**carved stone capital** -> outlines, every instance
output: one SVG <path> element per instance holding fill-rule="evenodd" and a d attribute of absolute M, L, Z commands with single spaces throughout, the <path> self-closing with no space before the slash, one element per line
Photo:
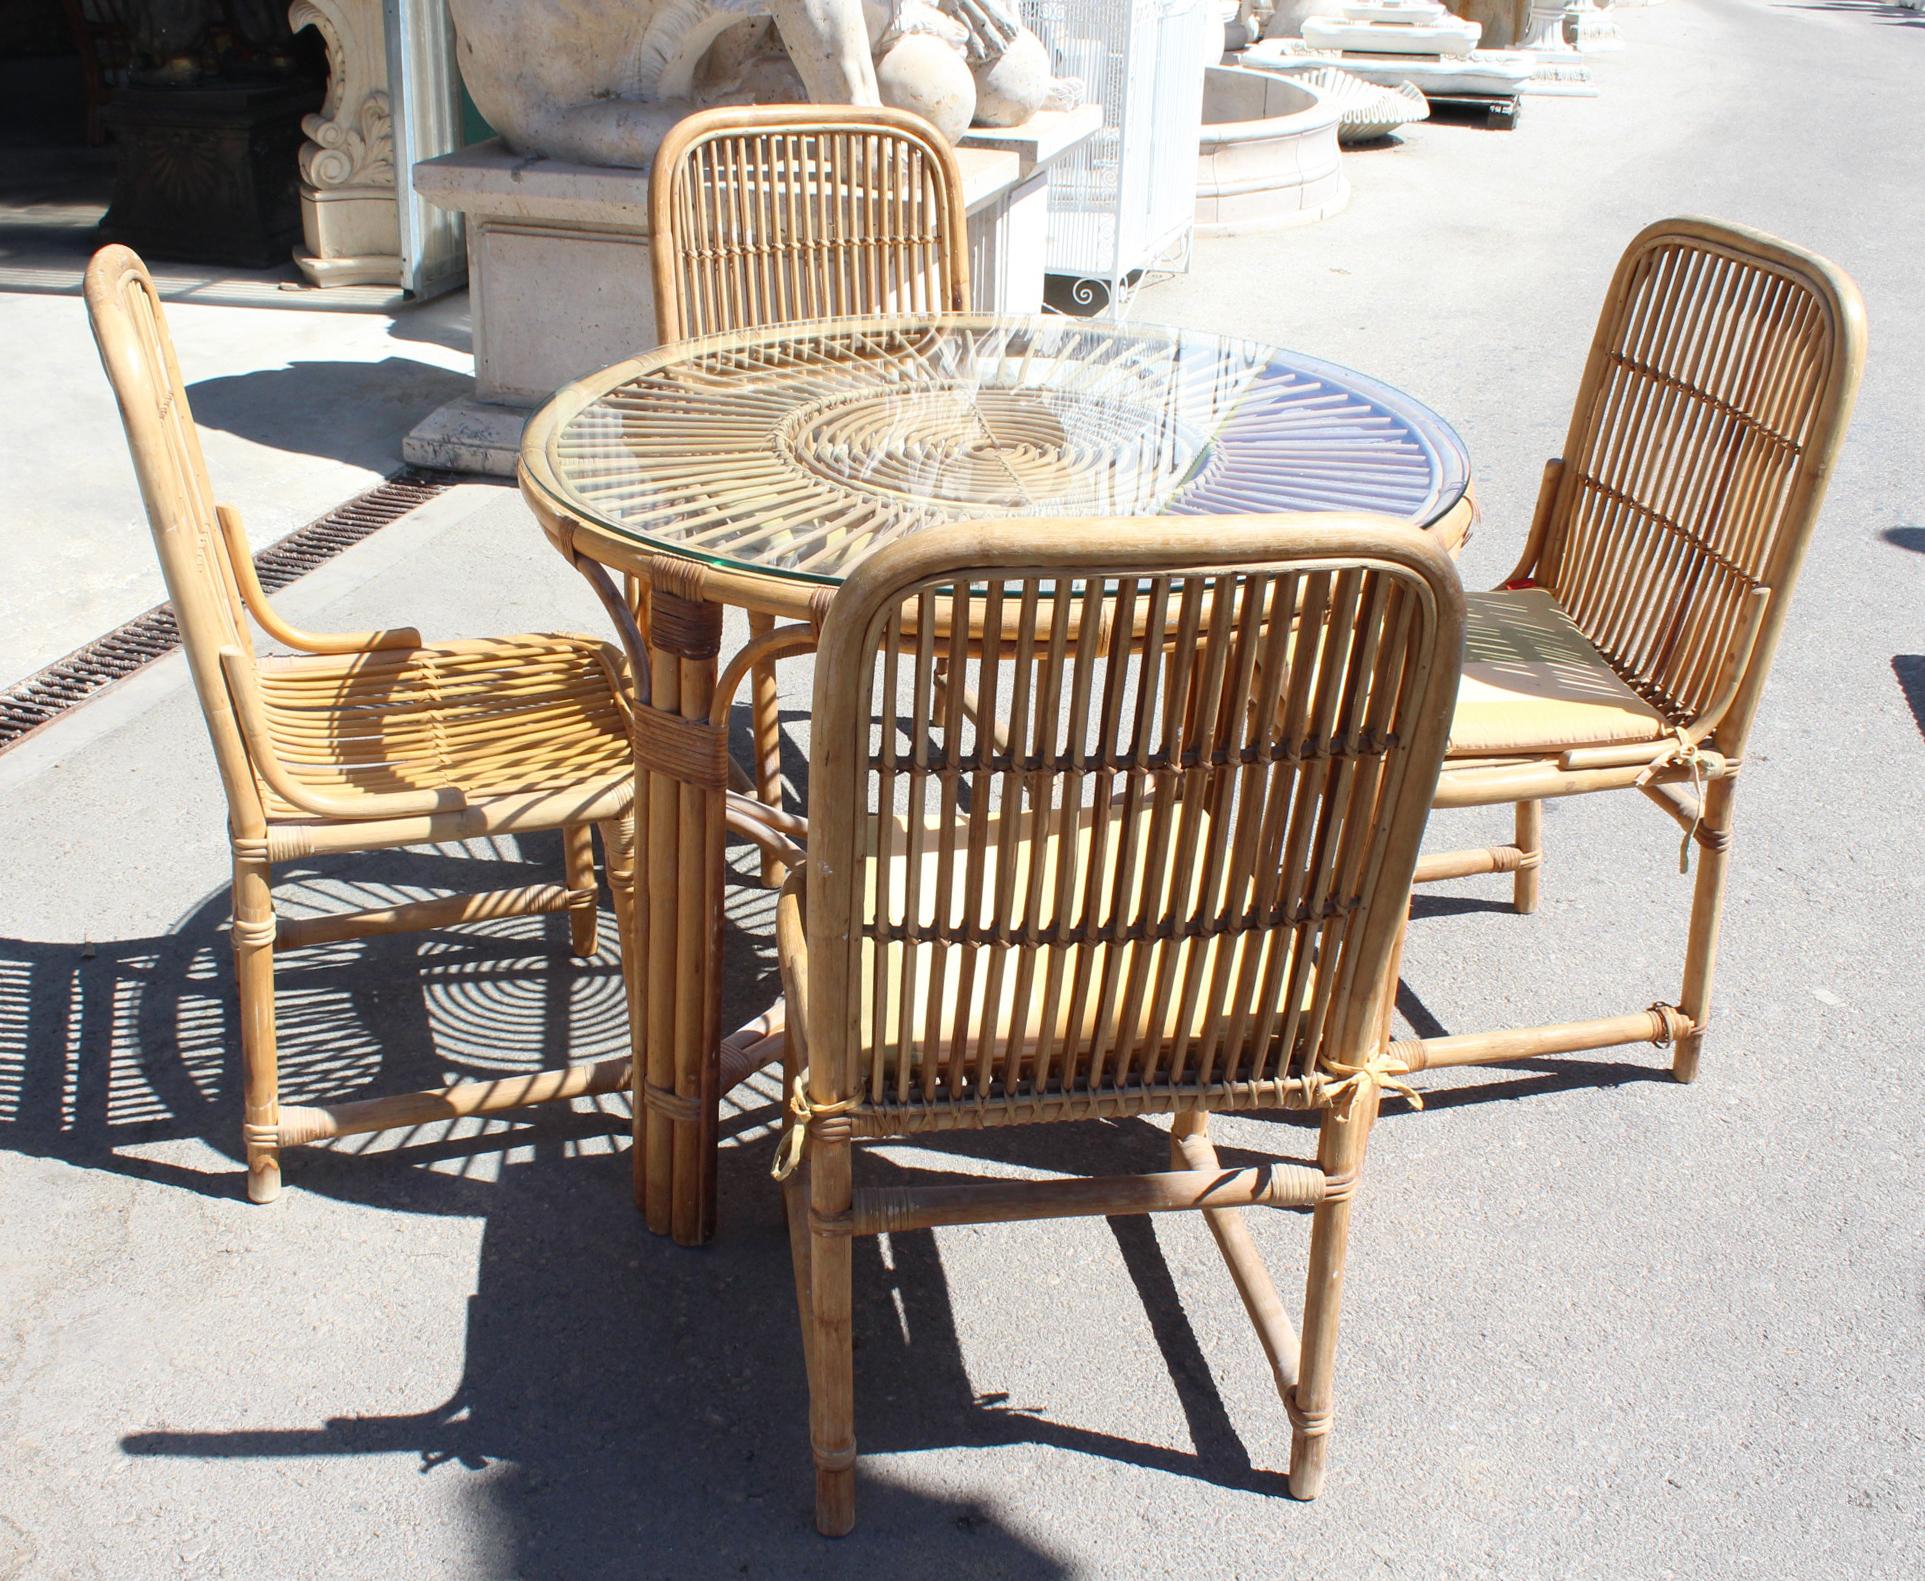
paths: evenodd
<path fill-rule="evenodd" d="M 308 139 L 297 158 L 302 178 L 315 188 L 394 186 L 395 178 L 389 99 L 385 90 L 367 93 L 354 120 L 330 119 L 318 114 L 305 117 L 301 126 Z"/>
<path fill-rule="evenodd" d="M 287 15 L 294 31 L 311 25 L 321 34 L 330 66 L 325 101 L 319 113 L 306 117 L 301 126 L 308 139 L 297 158 L 303 180 L 314 189 L 395 186 L 395 171 L 381 0 L 293 0 Z"/>

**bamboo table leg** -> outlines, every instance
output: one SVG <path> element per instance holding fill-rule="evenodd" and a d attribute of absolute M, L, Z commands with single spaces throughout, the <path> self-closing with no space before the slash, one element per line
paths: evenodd
<path fill-rule="evenodd" d="M 578 550 L 566 525 L 550 535 L 598 595 L 622 637 L 632 676 L 632 745 L 635 762 L 635 900 L 630 932 L 637 949 L 630 990 L 641 1003 L 631 1009 L 634 1191 L 649 1228 L 687 1246 L 701 1244 L 714 1234 L 720 1076 L 720 955 L 728 759 L 725 724 L 712 723 L 722 622 L 722 606 L 703 598 L 698 567 L 657 558 L 646 577 L 630 572 L 627 595 L 618 591 L 605 565 Z"/>
<path fill-rule="evenodd" d="M 702 1244 L 714 1234 L 720 1031 L 720 942 L 725 775 L 701 772 L 726 758 L 646 750 L 647 816 L 638 888 L 648 919 L 643 1051 L 635 1073 L 637 1112 L 646 1111 L 641 1167 L 642 1206 L 650 1228 L 685 1245 Z M 708 727 L 722 623 L 722 608 L 671 584 L 682 579 L 666 574 L 651 583 L 647 637 L 651 700 L 637 719 L 638 746 L 648 748 L 649 714 L 661 715 L 659 735 L 668 742 L 690 741 L 689 723 Z"/>

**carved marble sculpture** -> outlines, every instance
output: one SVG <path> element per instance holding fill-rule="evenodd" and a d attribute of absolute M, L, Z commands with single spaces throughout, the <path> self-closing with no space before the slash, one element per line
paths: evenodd
<path fill-rule="evenodd" d="M 212 0 L 148 0 L 130 9 L 125 27 L 134 57 L 134 72 L 139 79 L 156 82 L 188 82 L 201 75 L 200 58 L 214 14 Z"/>
<path fill-rule="evenodd" d="M 1543 94 L 1590 97 L 1599 93 L 1589 68 L 1580 52 L 1568 42 L 1565 32 L 1568 0 L 1530 0 L 1524 34 L 1519 40 L 1518 49 L 1531 53 L 1538 63 L 1532 82 L 1532 91 Z"/>
<path fill-rule="evenodd" d="M 1391 87 L 1372 83 L 1336 67 L 1318 64 L 1291 75 L 1293 79 L 1315 87 L 1326 101 L 1340 108 L 1339 143 L 1345 146 L 1380 141 L 1400 126 L 1429 119 L 1430 109 L 1425 95 L 1411 83 L 1403 82 Z"/>
<path fill-rule="evenodd" d="M 1312 17 L 1332 17 L 1343 15 L 1345 0 L 1278 0 L 1266 24 L 1263 36 L 1267 38 L 1293 38 L 1301 36 L 1303 22 Z"/>
<path fill-rule="evenodd" d="M 298 156 L 303 238 L 294 260 L 311 283 L 322 286 L 398 283 L 401 267 L 387 55 L 380 0 L 293 0 L 287 15 L 292 28 L 314 27 L 325 43 L 329 67 L 327 95 L 321 110 L 301 122 L 307 139 Z"/>
<path fill-rule="evenodd" d="M 695 109 L 716 103 L 781 100 L 897 105 L 927 115 L 952 141 L 971 125 L 1018 126 L 1046 103 L 1053 89 L 1047 52 L 1016 16 L 1008 0 L 618 0 L 449 0 L 462 76 L 478 109 L 515 151 L 594 165 L 646 168 L 667 130 Z"/>
<path fill-rule="evenodd" d="M 1565 16 L 1566 38 L 1581 51 L 1595 53 L 1615 52 L 1625 47 L 1612 13 L 1613 0 L 1568 0 Z"/>
<path fill-rule="evenodd" d="M 1456 59 L 1466 58 L 1479 41 L 1480 27 L 1450 14 L 1438 0 L 1348 0 L 1340 17 L 1305 18 L 1301 32 L 1307 47 L 1370 54 L 1403 54 Z"/>
<path fill-rule="evenodd" d="M 1522 24 L 1528 12 L 1527 0 L 1449 0 L 1450 11 L 1465 20 L 1477 23 L 1482 29 L 1480 47 L 1487 49 L 1505 49 L 1514 46 L 1522 31 Z"/>
<path fill-rule="evenodd" d="M 1239 0 L 1234 6 L 1224 3 L 1217 7 L 1223 18 L 1223 36 L 1222 45 L 1226 63 L 1227 57 L 1245 48 L 1261 35 L 1263 13 L 1260 0 Z"/>
<path fill-rule="evenodd" d="M 132 81 L 143 84 L 182 85 L 224 75 L 237 65 L 250 74 L 291 75 L 294 69 L 288 26 L 278 7 L 282 0 L 124 0 L 109 12 L 125 30 L 132 57 L 129 64 Z"/>
<path fill-rule="evenodd" d="M 1394 85 L 1400 74 L 1427 93 L 1511 96 L 1520 93 L 1592 97 L 1599 92 L 1580 53 L 1564 40 L 1567 10 L 1593 0 L 1511 0 L 1511 26 L 1499 30 L 1518 44 L 1511 50 L 1481 47 L 1481 29 L 1496 4 L 1457 4 L 1453 15 L 1435 0 L 1336 0 L 1339 17 L 1309 16 L 1303 20 L 1303 40 L 1273 37 L 1247 55 L 1245 64 L 1256 65 L 1297 57 L 1323 57 L 1373 81 Z"/>

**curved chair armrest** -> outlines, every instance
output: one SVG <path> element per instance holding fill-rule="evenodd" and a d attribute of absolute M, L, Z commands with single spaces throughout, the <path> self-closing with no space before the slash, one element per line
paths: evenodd
<path fill-rule="evenodd" d="M 634 699 L 625 653 L 611 642 L 601 642 L 596 645 L 596 655 L 626 726 L 632 731 L 634 718 Z"/>
<path fill-rule="evenodd" d="M 724 813 L 725 827 L 729 832 L 749 841 L 774 860 L 791 867 L 805 858 L 803 843 L 807 837 L 807 820 L 786 811 L 768 806 L 746 793 L 730 790 L 726 795 Z"/>
<path fill-rule="evenodd" d="M 711 718 L 721 717 L 732 706 L 735 694 L 742 681 L 756 664 L 813 651 L 817 645 L 818 634 L 813 626 L 797 623 L 777 627 L 752 639 L 734 656 L 718 678 L 711 700 Z"/>
<path fill-rule="evenodd" d="M 353 633 L 311 633 L 288 624 L 274 608 L 260 584 L 250 546 L 237 511 L 229 505 L 217 505 L 216 513 L 235 581 L 249 613 L 272 640 L 308 653 L 334 655 L 418 647 L 423 645 L 419 630 L 409 627 Z"/>
<path fill-rule="evenodd" d="M 342 796 L 303 785 L 291 775 L 278 756 L 262 699 L 248 658 L 232 647 L 220 650 L 220 661 L 227 688 L 250 760 L 269 787 L 290 805 L 318 817 L 351 821 L 413 816 L 458 811 L 468 806 L 464 793 L 457 787 L 447 786 L 400 792 L 358 792 Z"/>

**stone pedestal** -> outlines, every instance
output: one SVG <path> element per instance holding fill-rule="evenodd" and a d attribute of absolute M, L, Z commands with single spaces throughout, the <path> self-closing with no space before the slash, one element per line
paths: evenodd
<path fill-rule="evenodd" d="M 294 249 L 295 263 L 314 285 L 399 284 L 402 274 L 385 33 L 381 0 L 294 0 L 288 12 L 292 28 L 314 27 L 325 43 L 329 68 L 327 96 L 320 110 L 302 120 L 306 140 L 299 153 L 302 244 Z"/>
<path fill-rule="evenodd" d="M 1448 13 L 1440 3 L 1356 0 L 1346 5 L 1342 17 L 1308 17 L 1302 24 L 1302 39 L 1313 48 L 1372 54 L 1391 54 L 1449 58 L 1466 58 L 1479 41 L 1480 27 Z"/>
<path fill-rule="evenodd" d="M 302 241 L 293 251 L 294 260 L 304 276 L 315 286 L 399 285 L 401 269 L 395 188 L 341 187 L 316 187 L 303 182 L 300 191 Z"/>
<path fill-rule="evenodd" d="M 1568 0 L 1565 15 L 1566 39 L 1583 53 L 1609 53 L 1623 50 L 1624 43 L 1612 13 L 1611 0 Z"/>
<path fill-rule="evenodd" d="M 1531 53 L 1538 65 L 1524 91 L 1544 96 L 1595 97 L 1599 91 L 1581 54 L 1568 41 L 1565 35 L 1565 16 L 1568 0 L 1532 0 L 1519 50 Z"/>
<path fill-rule="evenodd" d="M 1487 50 L 1511 49 L 1516 43 L 1528 11 L 1527 0 L 1450 0 L 1450 10 L 1465 20 L 1478 24 L 1481 30 L 1480 47 Z"/>
<path fill-rule="evenodd" d="M 321 99 L 320 85 L 309 81 L 276 79 L 249 83 L 213 81 L 191 86 L 129 86 L 118 91 L 104 113 L 117 139 L 117 167 L 112 201 L 98 228 L 101 242 L 120 242 L 154 258 L 261 268 L 284 262 L 300 228 L 294 163 L 304 117 Z"/>
<path fill-rule="evenodd" d="M 1314 65 L 1327 65 L 1378 86 L 1394 89 L 1401 83 L 1409 82 L 1431 100 L 1469 99 L 1510 100 L 1534 87 L 1535 58 L 1519 52 L 1475 50 L 1460 58 L 1365 54 L 1307 49 L 1296 40 L 1266 40 L 1245 52 L 1241 64 L 1247 69 L 1295 71 Z"/>
<path fill-rule="evenodd" d="M 956 153 L 964 175 L 973 306 L 984 311 L 1027 315 L 1042 312 L 1049 226 L 1048 186 L 1052 167 L 1103 129 L 1103 106 L 1090 103 L 1068 111 L 1040 112 L 1028 122 L 1015 128 L 975 128 L 965 134 Z"/>
<path fill-rule="evenodd" d="M 519 156 L 496 139 L 415 166 L 414 188 L 435 205 L 465 215 L 476 391 L 431 413 L 403 442 L 403 456 L 414 465 L 511 477 L 526 417 L 561 385 L 656 345 L 646 172 Z M 1041 311 L 1049 166 L 1097 132 L 1101 109 L 1088 107 L 1040 115 L 1020 128 L 971 131 L 956 152 L 963 175 L 974 305 L 985 311 L 1020 313 Z"/>

